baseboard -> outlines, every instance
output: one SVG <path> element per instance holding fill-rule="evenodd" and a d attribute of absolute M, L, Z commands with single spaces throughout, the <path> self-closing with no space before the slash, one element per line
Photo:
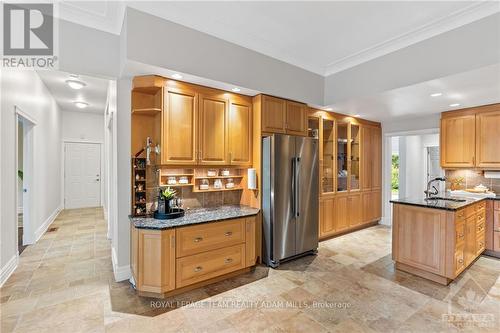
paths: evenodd
<path fill-rule="evenodd" d="M 389 226 L 393 225 L 392 224 L 392 219 L 389 217 L 382 217 L 379 223 L 379 224 Z"/>
<path fill-rule="evenodd" d="M 60 206 L 56 208 L 56 209 L 46 220 L 35 232 L 34 236 L 35 238 L 35 242 L 37 242 L 47 230 L 49 227 L 54 221 L 62 210 L 62 206 Z"/>
<path fill-rule="evenodd" d="M 19 255 L 16 250 L 16 254 L 9 260 L 5 266 L 1 268 L 0 273 L 0 287 L 4 286 L 3 285 L 8 279 L 17 267 L 18 265 L 19 259 Z"/>
<path fill-rule="evenodd" d="M 125 266 L 118 266 L 117 263 L 118 262 L 116 252 L 113 246 L 111 250 L 112 254 L 112 263 L 115 280 L 117 282 L 128 280 L 131 278 L 132 274 L 131 275 L 131 270 L 129 265 Z"/>

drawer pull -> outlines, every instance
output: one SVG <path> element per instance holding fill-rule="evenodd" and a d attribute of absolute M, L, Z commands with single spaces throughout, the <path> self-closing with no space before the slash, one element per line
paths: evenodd
<path fill-rule="evenodd" d="M 484 243 L 482 242 L 481 243 L 480 241 L 479 246 L 481 249 L 484 245 Z"/>
<path fill-rule="evenodd" d="M 201 237 L 196 237 L 195 239 L 194 237 L 194 242 L 197 243 L 202 241 L 204 239 Z"/>
<path fill-rule="evenodd" d="M 200 266 L 198 266 L 194 268 L 194 272 L 198 272 L 202 271 L 203 268 Z"/>
<path fill-rule="evenodd" d="M 225 236 L 230 237 L 228 236 L 232 236 L 233 233 L 230 231 L 226 232 L 225 231 Z"/>
<path fill-rule="evenodd" d="M 464 238 L 464 234 L 460 234 L 459 233 L 458 238 Z"/>
<path fill-rule="evenodd" d="M 460 264 L 464 263 L 463 262 L 463 259 L 459 259 L 458 262 Z"/>
<path fill-rule="evenodd" d="M 233 260 L 232 258 L 226 258 L 224 261 L 225 264 L 228 264 L 234 261 Z"/>

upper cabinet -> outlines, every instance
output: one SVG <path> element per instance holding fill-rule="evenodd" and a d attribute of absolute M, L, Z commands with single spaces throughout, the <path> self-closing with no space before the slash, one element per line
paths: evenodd
<path fill-rule="evenodd" d="M 198 111 L 197 104 L 198 98 L 197 94 L 193 91 L 185 89 L 177 89 L 166 87 L 164 93 L 164 103 L 161 151 L 161 164 L 179 164 L 184 165 L 189 164 L 193 164 L 197 162 L 197 122 Z"/>
<path fill-rule="evenodd" d="M 441 165 L 443 168 L 447 167 L 451 168 L 464 167 L 474 167 L 475 153 L 475 114 L 470 115 L 463 115 L 446 117 L 441 119 Z"/>
<path fill-rule="evenodd" d="M 278 133 L 294 135 L 307 136 L 307 105 L 270 96 L 262 95 L 262 133 Z"/>
<path fill-rule="evenodd" d="M 500 169 L 500 133 L 500 103 L 484 106 L 443 113 L 441 119 L 441 166 L 444 168 L 470 168 L 493 169 Z"/>
<path fill-rule="evenodd" d="M 230 101 L 228 124 L 228 140 L 229 160 L 229 164 L 236 165 L 251 165 L 252 161 L 252 120 L 253 122 L 252 113 L 252 103 L 241 100 L 243 101 Z"/>
<path fill-rule="evenodd" d="M 498 111 L 482 113 L 476 115 L 476 166 L 480 168 L 500 168 L 500 106 Z"/>
<path fill-rule="evenodd" d="M 252 126 L 252 102 L 250 97 L 154 76 L 134 77 L 134 88 L 132 92 L 132 153 L 135 154 L 146 146 L 146 142 L 149 137 L 153 147 L 159 146 L 159 156 L 152 163 L 166 165 L 231 165 L 248 166 L 252 165 L 252 142 L 253 137 Z"/>
<path fill-rule="evenodd" d="M 227 134 L 228 120 L 227 122 L 228 114 L 229 100 L 213 96 L 200 95 L 199 100 L 199 133 L 198 156 L 199 164 L 215 165 L 218 164 L 223 165 L 228 164 L 229 155 L 228 152 L 228 138 Z"/>

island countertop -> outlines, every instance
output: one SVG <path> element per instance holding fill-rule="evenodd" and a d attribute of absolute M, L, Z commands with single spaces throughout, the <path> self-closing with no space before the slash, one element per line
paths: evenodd
<path fill-rule="evenodd" d="M 185 226 L 189 225 L 205 223 L 218 221 L 255 215 L 259 213 L 259 209 L 241 205 L 224 205 L 224 206 L 205 208 L 199 208 L 188 210 L 183 217 L 174 219 L 162 220 L 156 219 L 152 217 L 130 217 L 130 221 L 135 228 L 142 229 L 151 229 L 160 230 Z"/>
<path fill-rule="evenodd" d="M 418 206 L 427 208 L 442 209 L 442 210 L 455 211 L 470 205 L 477 202 L 484 200 L 500 200 L 500 196 L 498 195 L 495 197 L 480 197 L 476 198 L 452 196 L 447 195 L 442 197 L 461 199 L 466 201 L 457 202 L 446 200 L 426 200 L 422 197 L 418 198 L 406 198 L 396 199 L 390 200 L 391 203 Z"/>

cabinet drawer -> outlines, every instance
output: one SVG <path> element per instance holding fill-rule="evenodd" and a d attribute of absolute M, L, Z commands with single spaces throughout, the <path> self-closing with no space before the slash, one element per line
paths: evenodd
<path fill-rule="evenodd" d="M 476 208 L 475 204 L 473 204 L 465 208 L 465 217 L 468 218 L 474 215 L 475 214 L 477 209 Z"/>
<path fill-rule="evenodd" d="M 176 264 L 176 287 L 179 288 L 209 279 L 229 273 L 241 269 L 245 268 L 245 245 L 243 244 L 238 245 L 210 251 L 199 254 L 177 259 Z"/>
<path fill-rule="evenodd" d="M 480 202 L 475 205 L 476 211 L 484 210 L 486 207 L 486 201 L 484 200 Z"/>
<path fill-rule="evenodd" d="M 499 200 L 495 200 L 497 201 L 494 201 L 494 209 L 496 210 L 500 210 L 500 202 Z"/>
<path fill-rule="evenodd" d="M 458 247 L 462 245 L 465 240 L 465 220 L 456 222 L 456 237 L 455 241 L 456 243 L 456 247 Z"/>
<path fill-rule="evenodd" d="M 460 209 L 462 210 L 457 211 L 455 215 L 455 219 L 456 221 L 460 221 L 465 220 L 466 214 L 466 213 L 465 209 Z"/>
<path fill-rule="evenodd" d="M 484 219 L 480 220 L 478 219 L 476 223 L 476 231 L 478 235 L 478 236 L 485 233 L 485 221 Z"/>
<path fill-rule="evenodd" d="M 478 234 L 476 241 L 476 256 L 480 255 L 485 249 L 485 237 L 484 232 L 480 237 Z"/>
<path fill-rule="evenodd" d="M 456 249 L 454 258 L 455 276 L 456 276 L 461 273 L 461 272 L 465 267 L 464 248 L 464 246 L 462 246 Z"/>
<path fill-rule="evenodd" d="M 178 258 L 207 251 L 225 247 L 245 242 L 244 223 L 246 219 L 235 219 L 226 221 L 190 226 L 177 229 L 176 240 L 176 253 Z"/>

